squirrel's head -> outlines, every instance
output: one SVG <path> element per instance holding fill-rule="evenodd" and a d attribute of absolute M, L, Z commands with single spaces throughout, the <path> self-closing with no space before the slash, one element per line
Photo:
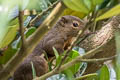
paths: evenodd
<path fill-rule="evenodd" d="M 85 23 L 80 19 L 78 17 L 72 16 L 63 16 L 63 18 L 62 16 L 58 22 L 59 25 L 62 25 L 58 28 L 60 28 L 61 31 L 62 29 L 62 33 L 63 32 L 68 36 L 72 37 L 76 36 L 79 31 L 80 30 L 81 30 L 85 27 Z M 61 27 L 62 27 L 63 28 L 61 28 Z"/>

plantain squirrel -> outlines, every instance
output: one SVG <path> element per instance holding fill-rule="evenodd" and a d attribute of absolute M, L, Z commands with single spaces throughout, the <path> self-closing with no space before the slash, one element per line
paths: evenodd
<path fill-rule="evenodd" d="M 40 55 L 46 52 L 49 58 L 49 56 L 54 56 L 53 47 L 55 47 L 59 54 L 60 52 L 60 54 L 69 47 L 72 41 L 73 37 L 75 37 L 79 31 L 80 30 L 84 28 L 84 22 L 78 18 L 74 16 L 64 16 L 60 18 L 54 26 L 43 38 L 33 51 L 20 65 L 14 73 L 13 78 L 14 76 L 14 80 L 31 80 L 33 79 L 32 74 L 32 70 L 31 61 L 32 61 L 35 68 L 36 74 L 38 76 L 40 76 L 46 73 L 47 73 L 48 69 L 48 65 L 46 59 Z"/>

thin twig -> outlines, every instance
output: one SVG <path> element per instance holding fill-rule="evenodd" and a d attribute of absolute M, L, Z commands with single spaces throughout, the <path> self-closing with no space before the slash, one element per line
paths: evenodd
<path fill-rule="evenodd" d="M 19 11 L 19 18 L 18 16 L 19 20 L 19 26 L 20 32 L 22 43 L 22 47 L 21 47 L 24 51 L 26 44 L 26 42 L 24 34 L 24 27 L 23 22 L 24 24 L 23 19 L 23 11 Z"/>
<path fill-rule="evenodd" d="M 74 46 L 75 46 L 77 41 L 79 38 L 80 35 L 81 37 L 82 31 L 80 30 L 77 36 L 72 43 L 70 47 L 66 50 L 66 54 L 65 54 L 57 68 L 58 69 L 59 69 L 61 65 L 62 65 L 69 54 L 69 53 Z"/>
<path fill-rule="evenodd" d="M 84 62 L 92 62 L 105 61 L 114 59 L 116 56 L 113 56 L 108 58 L 94 59 L 84 59 L 83 60 L 84 54 L 82 58 L 82 56 L 79 56 L 71 61 L 63 65 L 58 69 L 56 68 L 50 72 L 49 72 L 44 75 L 40 77 L 37 77 L 33 80 L 44 80 L 50 76 L 51 76 L 58 73 L 63 71 L 69 67 L 75 64 L 81 62 L 79 61 Z M 92 54 L 92 51 L 94 54 L 94 51 L 95 53 L 98 48 L 95 49 L 89 52 L 87 52 Z M 86 56 L 86 55 L 85 54 L 85 56 Z"/>
<path fill-rule="evenodd" d="M 8 64 L 5 64 L 3 69 L 0 71 L 0 80 L 7 80 L 10 75 L 13 75 L 14 72 L 19 65 L 25 58 L 26 57 L 30 54 L 28 53 L 31 53 L 39 42 L 44 34 L 49 31 L 50 28 L 51 30 L 52 26 L 52 23 L 53 25 L 56 21 L 58 19 L 65 8 L 65 6 L 60 2 L 59 2 L 50 14 L 44 21 L 38 29 L 28 38 L 27 39 L 27 46 L 29 47 L 25 47 L 27 48 L 23 51 L 21 48 L 7 63 Z M 49 25 L 49 29 L 48 28 Z M 49 24 L 48 23 L 49 21 Z M 24 54 L 21 54 L 22 53 Z"/>
<path fill-rule="evenodd" d="M 62 0 L 59 0 L 55 2 L 51 5 L 45 10 L 39 14 L 33 19 L 31 20 L 30 25 L 30 26 L 34 25 L 35 22 L 39 20 L 41 19 L 39 18 L 43 17 L 41 16 L 45 14 L 57 5 L 57 3 L 61 1 Z"/>
<path fill-rule="evenodd" d="M 91 20 L 89 20 L 89 22 L 86 22 L 85 27 L 83 28 L 84 29 L 79 31 L 79 33 L 78 33 L 77 37 L 74 40 L 69 48 L 66 50 L 66 53 L 65 56 L 62 58 L 62 60 L 61 60 L 60 64 L 53 70 L 52 71 L 40 77 L 35 79 L 35 80 L 43 80 L 52 75 L 60 72 L 66 69 L 68 66 L 70 66 L 74 64 L 77 62 L 77 59 L 73 60 L 70 62 L 62 66 L 63 63 L 64 63 L 65 60 L 69 54 L 69 53 L 73 47 L 73 46 L 75 46 L 77 42 L 77 40 L 80 38 L 81 35 L 83 34 L 84 31 L 89 28 L 89 24 Z M 99 49 L 104 46 L 100 46 L 86 53 L 87 55 L 83 56 L 82 57 L 80 56 L 80 59 L 83 57 L 84 58 L 84 57 L 87 57 L 87 58 L 90 57 L 91 55 L 94 55 L 96 52 L 100 51 Z M 98 50 L 98 51 L 97 50 Z M 88 55 L 88 56 L 87 56 Z M 67 66 L 67 67 L 66 66 Z"/>
<path fill-rule="evenodd" d="M 84 54 L 86 55 L 76 57 L 76 58 L 69 62 L 65 64 L 60 66 L 61 67 L 57 67 L 51 71 L 40 77 L 34 79 L 37 80 L 44 80 L 49 77 L 60 72 L 61 72 L 71 66 L 79 62 L 81 58 L 82 59 L 86 59 L 91 57 L 91 55 L 93 55 L 97 52 L 99 52 L 97 51 L 103 47 L 103 45 L 102 45 L 98 47 L 89 51 L 86 53 Z"/>
<path fill-rule="evenodd" d="M 117 55 L 110 57 L 106 58 L 94 59 L 78 59 L 78 62 L 101 62 L 111 60 L 115 58 L 116 56 Z"/>
<path fill-rule="evenodd" d="M 57 67 L 51 71 L 45 74 L 40 77 L 39 77 L 34 80 L 44 80 L 49 77 L 53 75 L 61 72 L 73 65 L 77 63 L 78 62 L 80 62 L 76 60 L 83 59 L 87 59 L 93 56 L 97 53 L 101 51 L 101 48 L 102 50 L 107 43 L 103 43 L 105 44 L 102 44 L 99 46 L 89 51 L 82 56 L 79 56 L 71 61 L 63 65 L 58 69 L 57 68 Z M 117 22 L 115 21 L 114 20 L 114 19 L 111 19 L 110 24 L 112 22 Z M 109 23 L 107 24 L 104 26 L 109 25 Z M 114 26 L 112 24 L 114 23 L 112 23 L 111 26 Z M 119 16 L 115 17 L 116 20 L 117 17 Z M 119 23 L 118 22 L 118 24 L 119 24 Z M 109 42 L 109 41 L 108 40 L 108 42 Z"/>
<path fill-rule="evenodd" d="M 89 74 L 82 76 L 81 76 L 75 79 L 76 80 L 82 80 L 86 78 L 92 77 L 93 76 L 97 76 L 99 74 L 95 73 L 91 73 L 93 74 Z"/>

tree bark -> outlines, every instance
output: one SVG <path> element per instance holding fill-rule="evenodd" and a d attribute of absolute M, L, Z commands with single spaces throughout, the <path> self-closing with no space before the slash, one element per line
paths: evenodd
<path fill-rule="evenodd" d="M 102 58 L 114 56 L 116 53 L 116 49 L 114 36 L 114 32 L 119 29 L 120 29 L 119 25 L 120 23 L 120 16 L 115 16 L 109 20 L 106 25 L 102 27 L 99 31 L 96 32 L 96 34 L 92 34 L 79 44 L 79 46 L 85 49 L 85 51 L 88 51 L 97 47 L 98 46 L 105 44 L 106 45 L 102 47 L 104 48 L 99 52 L 97 53 L 93 56 L 90 58 Z M 96 63 L 88 63 L 88 66 L 84 74 L 87 74 L 95 72 L 102 67 L 102 66 L 104 62 L 98 62 Z"/>

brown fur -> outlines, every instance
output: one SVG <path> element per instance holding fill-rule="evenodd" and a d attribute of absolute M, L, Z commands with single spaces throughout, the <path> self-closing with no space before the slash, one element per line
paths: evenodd
<path fill-rule="evenodd" d="M 14 80 L 32 80 L 33 76 L 32 78 L 32 70 L 30 62 L 32 61 L 36 71 L 37 76 L 40 76 L 44 74 L 48 71 L 48 66 L 47 61 L 40 55 L 45 52 L 46 52 L 49 58 L 49 56 L 54 56 L 53 47 L 55 47 L 60 54 L 64 52 L 63 51 L 69 47 L 71 43 L 73 37 L 75 37 L 80 29 L 83 29 L 84 25 L 84 24 L 79 18 L 72 16 L 63 16 L 62 18 L 58 20 L 58 21 L 54 26 L 44 37 L 36 47 L 32 53 L 28 56 L 18 68 L 15 72 L 14 75 Z M 74 22 L 78 23 L 78 26 L 76 27 L 75 28 L 73 24 Z"/>

